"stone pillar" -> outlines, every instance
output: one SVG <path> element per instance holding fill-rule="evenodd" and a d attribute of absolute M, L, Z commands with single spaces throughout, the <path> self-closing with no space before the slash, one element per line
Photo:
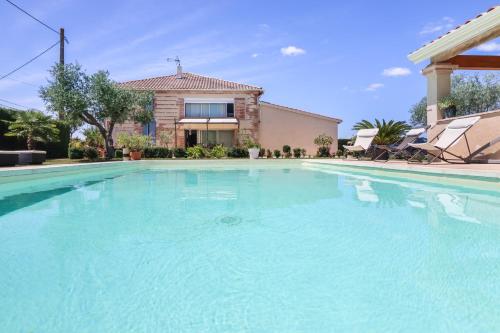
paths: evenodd
<path fill-rule="evenodd" d="M 456 66 L 451 64 L 441 63 L 443 64 L 432 64 L 426 67 L 421 73 L 427 77 L 427 124 L 432 125 L 442 118 L 442 114 L 438 107 L 438 102 L 440 98 L 450 95 L 451 91 L 451 75 Z"/>

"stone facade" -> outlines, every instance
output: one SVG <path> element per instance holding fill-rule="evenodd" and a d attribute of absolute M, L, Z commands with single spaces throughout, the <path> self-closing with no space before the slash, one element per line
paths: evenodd
<path fill-rule="evenodd" d="M 213 91 L 199 91 L 195 90 L 187 91 L 156 91 L 154 98 L 154 110 L 156 125 L 156 140 L 159 141 L 159 136 L 162 131 L 171 131 L 175 133 L 175 123 L 184 118 L 185 114 L 184 106 L 186 98 L 220 99 L 221 98 L 234 100 L 234 109 L 235 117 L 239 122 L 239 133 L 235 133 L 235 144 L 238 136 L 248 136 L 257 142 L 259 138 L 259 124 L 260 120 L 259 105 L 259 99 L 262 91 L 227 92 Z M 115 126 L 114 136 L 121 132 L 125 132 L 138 134 L 142 134 L 142 125 L 130 122 Z M 172 136 L 172 140 L 169 144 L 170 146 L 185 147 L 185 136 L 181 126 L 177 125 L 177 136 Z"/>

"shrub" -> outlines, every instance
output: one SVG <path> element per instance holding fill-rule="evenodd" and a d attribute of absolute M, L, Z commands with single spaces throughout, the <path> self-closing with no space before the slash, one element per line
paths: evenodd
<path fill-rule="evenodd" d="M 220 145 L 216 145 L 211 149 L 210 154 L 210 156 L 214 158 L 221 158 L 225 157 L 227 153 L 227 149 L 224 146 Z"/>
<path fill-rule="evenodd" d="M 75 147 L 69 147 L 68 150 L 68 157 L 71 159 L 82 159 L 84 156 L 84 150 L 83 148 Z"/>
<path fill-rule="evenodd" d="M 267 149 L 266 152 L 266 157 L 268 158 L 272 158 L 272 153 L 270 149 Z"/>
<path fill-rule="evenodd" d="M 291 147 L 288 145 L 284 145 L 282 149 L 283 153 L 283 154 L 286 158 L 290 158 L 292 155 L 291 151 Z"/>
<path fill-rule="evenodd" d="M 273 153 L 275 158 L 280 158 L 281 154 L 281 151 L 276 149 Z"/>
<path fill-rule="evenodd" d="M 343 156 L 344 152 L 342 151 L 344 150 L 338 149 L 336 153 L 336 156 L 339 157 Z"/>
<path fill-rule="evenodd" d="M 147 158 L 168 158 L 172 157 L 172 151 L 165 147 L 152 146 L 154 147 L 146 147 L 144 150 L 144 157 Z"/>
<path fill-rule="evenodd" d="M 238 158 L 248 158 L 249 156 L 249 154 L 248 149 L 239 147 L 233 147 L 233 148 L 229 150 L 228 155 L 229 157 Z"/>
<path fill-rule="evenodd" d="M 323 146 L 318 148 L 317 156 L 320 157 L 330 157 L 329 149 L 331 149 L 327 146 Z"/>
<path fill-rule="evenodd" d="M 90 160 L 94 160 L 98 158 L 99 154 L 97 149 L 93 147 L 85 147 L 84 152 L 84 157 Z"/>
<path fill-rule="evenodd" d="M 183 148 L 175 148 L 173 151 L 173 155 L 177 158 L 185 158 L 186 156 L 186 150 Z"/>
<path fill-rule="evenodd" d="M 189 147 L 187 148 L 186 153 L 188 158 L 195 159 L 199 159 L 205 157 L 205 152 L 203 147 L 199 145 L 195 145 L 197 146 Z"/>
<path fill-rule="evenodd" d="M 266 152 L 266 149 L 262 148 L 261 148 L 259 152 L 259 157 L 261 157 L 261 158 L 265 156 Z"/>
<path fill-rule="evenodd" d="M 294 148 L 293 151 L 293 156 L 296 158 L 300 158 L 302 153 L 302 149 L 300 148 Z"/>
<path fill-rule="evenodd" d="M 116 150 L 115 151 L 115 158 L 123 158 L 123 151 L 120 149 Z"/>
<path fill-rule="evenodd" d="M 302 148 L 301 151 L 301 153 L 302 157 L 306 157 L 306 149 Z"/>

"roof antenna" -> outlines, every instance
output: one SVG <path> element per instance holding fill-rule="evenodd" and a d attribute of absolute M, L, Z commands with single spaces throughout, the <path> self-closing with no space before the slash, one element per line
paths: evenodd
<path fill-rule="evenodd" d="M 176 77 L 179 79 L 181 79 L 183 75 L 182 73 L 182 69 L 181 62 L 178 56 L 174 57 L 176 58 L 167 58 L 167 62 L 175 62 L 176 64 L 177 69 L 177 73 Z"/>

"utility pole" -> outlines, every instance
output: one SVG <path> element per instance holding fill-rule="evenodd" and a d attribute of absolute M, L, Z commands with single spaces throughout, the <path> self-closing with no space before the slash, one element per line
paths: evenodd
<path fill-rule="evenodd" d="M 60 43 L 59 41 L 60 49 L 60 56 L 59 63 L 60 65 L 64 65 L 65 61 L 64 56 L 65 51 L 64 49 L 65 39 L 64 32 L 64 28 L 60 28 L 60 33 L 59 31 L 60 39 Z"/>

